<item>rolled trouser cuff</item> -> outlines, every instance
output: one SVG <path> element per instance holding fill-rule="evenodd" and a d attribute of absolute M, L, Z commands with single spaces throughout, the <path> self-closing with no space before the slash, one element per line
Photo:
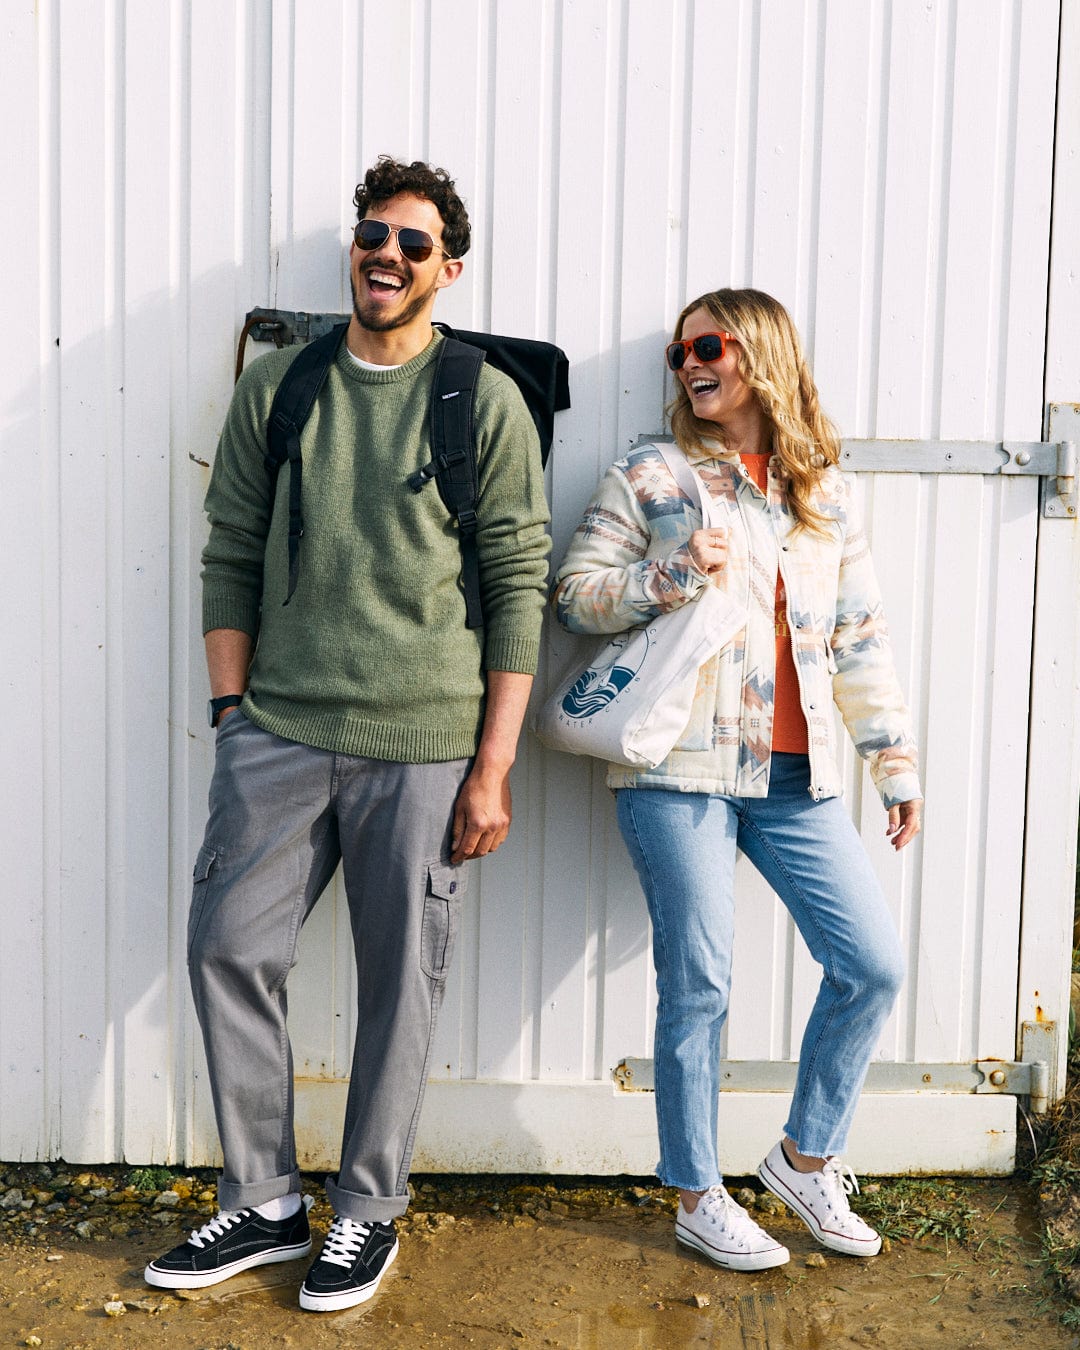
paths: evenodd
<path fill-rule="evenodd" d="M 242 1183 L 231 1182 L 220 1176 L 218 1183 L 218 1205 L 221 1210 L 233 1212 L 241 1209 L 254 1207 L 301 1190 L 300 1174 L 297 1169 L 287 1175 L 258 1182 Z"/>
<path fill-rule="evenodd" d="M 383 1197 L 362 1194 L 345 1190 L 328 1177 L 325 1183 L 325 1189 L 335 1214 L 359 1222 L 389 1222 L 403 1215 L 410 1204 L 408 1195 Z"/>

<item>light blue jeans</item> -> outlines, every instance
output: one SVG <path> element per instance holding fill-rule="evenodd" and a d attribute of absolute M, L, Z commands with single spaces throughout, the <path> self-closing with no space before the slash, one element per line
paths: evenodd
<path fill-rule="evenodd" d="M 645 893 L 652 924 L 659 1004 L 654 1037 L 656 1104 L 661 1156 L 657 1173 L 663 1184 L 699 1191 L 720 1182 L 717 1146 L 720 1035 L 728 1007 L 734 910 L 733 884 L 736 849 L 741 849 L 784 902 L 824 975 L 804 1034 L 795 1088 L 785 1132 L 805 1155 L 827 1156 L 842 1152 L 870 1059 L 903 979 L 904 965 L 894 923 L 860 839 L 840 799 L 812 800 L 807 756 L 774 753 L 768 797 L 748 798 L 637 788 L 618 791 L 618 821 Z"/>

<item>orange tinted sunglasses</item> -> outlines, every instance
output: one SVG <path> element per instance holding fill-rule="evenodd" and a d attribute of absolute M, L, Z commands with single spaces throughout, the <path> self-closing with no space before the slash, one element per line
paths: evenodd
<path fill-rule="evenodd" d="M 673 371 L 681 370 L 691 349 L 700 361 L 707 362 L 723 359 L 728 341 L 738 341 L 736 335 L 726 332 L 711 332 L 698 335 L 694 338 L 673 341 L 666 348 L 666 358 L 669 368 Z"/>

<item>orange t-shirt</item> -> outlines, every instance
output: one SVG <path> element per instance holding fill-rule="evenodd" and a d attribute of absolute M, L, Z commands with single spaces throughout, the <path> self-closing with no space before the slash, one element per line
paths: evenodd
<path fill-rule="evenodd" d="M 775 595 L 775 693 L 772 750 L 780 753 L 808 754 L 808 739 L 806 721 L 801 707 L 799 688 L 792 653 L 791 635 L 788 620 L 786 591 L 782 576 L 778 570 Z M 741 459 L 755 484 L 767 494 L 768 465 L 771 455 L 765 454 L 742 454 Z"/>

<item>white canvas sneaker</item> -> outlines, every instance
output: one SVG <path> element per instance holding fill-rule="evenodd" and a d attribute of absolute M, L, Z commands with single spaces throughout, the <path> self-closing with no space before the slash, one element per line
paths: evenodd
<path fill-rule="evenodd" d="M 737 1271 L 757 1271 L 781 1265 L 789 1261 L 789 1251 L 773 1239 L 753 1221 L 745 1209 L 734 1201 L 721 1184 L 711 1188 L 702 1195 L 693 1213 L 688 1213 L 680 1201 L 676 1222 L 676 1241 L 700 1252 L 718 1266 Z"/>
<path fill-rule="evenodd" d="M 850 1209 L 848 1196 L 859 1189 L 854 1172 L 837 1158 L 829 1158 L 821 1172 L 800 1173 L 787 1162 L 781 1143 L 777 1143 L 759 1167 L 758 1176 L 768 1189 L 801 1217 L 818 1241 L 831 1250 L 854 1256 L 877 1255 L 881 1248 L 881 1236 Z"/>

